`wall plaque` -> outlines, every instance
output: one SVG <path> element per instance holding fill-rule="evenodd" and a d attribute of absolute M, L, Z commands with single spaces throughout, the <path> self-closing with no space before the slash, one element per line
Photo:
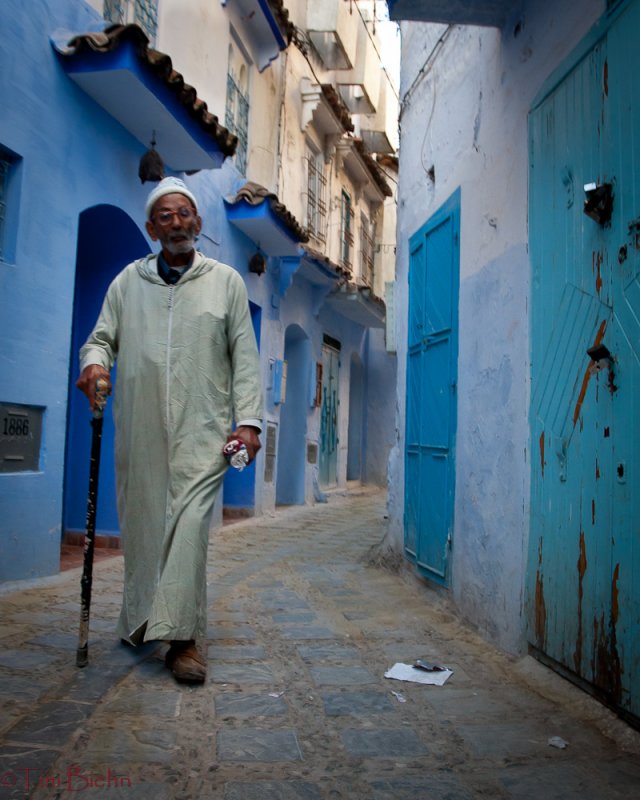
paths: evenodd
<path fill-rule="evenodd" d="M 39 462 L 41 443 L 43 408 L 34 406 L 0 403 L 0 472 L 38 471 L 39 467 Z"/>

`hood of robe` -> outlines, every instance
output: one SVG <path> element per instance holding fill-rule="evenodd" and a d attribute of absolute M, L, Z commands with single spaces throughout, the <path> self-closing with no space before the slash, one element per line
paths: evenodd
<path fill-rule="evenodd" d="M 145 280 L 165 286 L 165 283 L 158 273 L 157 264 L 158 254 L 150 254 L 134 262 L 138 272 Z M 201 252 L 196 251 L 193 264 L 182 276 L 179 283 L 183 283 L 195 279 L 211 270 L 217 262 L 204 256 Z"/>

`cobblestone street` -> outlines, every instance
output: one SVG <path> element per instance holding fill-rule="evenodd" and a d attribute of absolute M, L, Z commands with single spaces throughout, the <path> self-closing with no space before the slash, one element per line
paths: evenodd
<path fill-rule="evenodd" d="M 75 668 L 79 606 L 79 567 L 49 579 L 0 587 L 1 636 L 0 663 L 0 798 L 61 798 L 83 789 L 83 797 L 146 800 L 317 800 L 333 798 L 373 800 L 466 800 L 473 798 L 528 800 L 611 800 L 640 797 L 640 736 L 590 697 L 528 657 L 517 660 L 496 651 L 452 615 L 444 599 L 407 572 L 395 573 L 369 563 L 368 555 L 385 531 L 385 493 L 365 489 L 329 495 L 328 504 L 285 509 L 267 517 L 233 523 L 213 533 L 209 556 L 208 681 L 202 688 L 178 685 L 162 662 L 166 646 L 155 644 L 133 650 L 120 644 L 113 632 L 120 605 L 122 561 L 120 556 L 95 563 L 88 668 Z M 442 688 L 388 680 L 383 675 L 396 662 L 411 663 L 419 657 L 451 667 L 454 673 Z M 563 750 L 548 744 L 552 736 L 569 743 Z"/>

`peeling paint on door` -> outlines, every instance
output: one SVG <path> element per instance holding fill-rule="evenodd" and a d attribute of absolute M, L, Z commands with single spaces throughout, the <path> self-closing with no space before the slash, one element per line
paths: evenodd
<path fill-rule="evenodd" d="M 640 546 L 640 495 L 637 491 L 640 444 L 640 415 L 637 410 L 640 382 L 640 200 L 637 190 L 637 164 L 640 157 L 640 55 L 634 31 L 640 30 L 640 0 L 630 0 L 616 19 L 601 28 L 602 36 L 586 54 L 583 49 L 566 75 L 530 113 L 530 247 L 532 266 L 531 442 L 539 442 L 540 462 L 531 468 L 531 520 L 527 596 L 529 638 L 533 651 L 593 691 L 622 714 L 640 722 Z M 566 175 L 571 175 L 576 187 L 610 184 L 613 210 L 608 221 L 584 213 L 581 202 L 567 203 Z"/>
<path fill-rule="evenodd" d="M 584 533 L 580 531 L 579 556 L 577 565 L 579 581 L 578 588 L 578 630 L 576 644 L 576 648 L 574 654 L 574 666 L 577 674 L 581 674 L 581 669 L 583 642 L 583 612 L 584 578 L 587 568 L 587 564 L 586 549 Z"/>

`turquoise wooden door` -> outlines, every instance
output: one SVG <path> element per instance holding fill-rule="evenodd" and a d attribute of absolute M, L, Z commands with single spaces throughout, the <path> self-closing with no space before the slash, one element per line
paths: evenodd
<path fill-rule="evenodd" d="M 638 484 L 640 357 L 640 212 L 637 165 L 640 149 L 640 60 L 636 39 L 640 24 L 640 2 L 633 2 L 604 28 L 600 38 L 533 110 L 530 119 L 530 232 L 532 267 L 532 483 L 527 605 L 530 641 L 538 655 L 582 682 L 586 681 L 599 696 L 624 713 L 640 718 L 640 667 L 638 631 L 640 615 L 640 498 L 632 489 Z M 612 219 L 603 225 L 584 214 L 585 185 L 611 183 L 613 199 Z M 595 363 L 586 351 L 598 345 L 606 347 L 611 359 Z"/>
<path fill-rule="evenodd" d="M 459 193 L 457 193 L 410 239 L 409 292 L 405 484 L 405 551 L 425 575 L 443 585 L 449 582 L 448 563 L 452 540 L 455 474 L 455 452 L 458 316 L 459 256 Z"/>
<path fill-rule="evenodd" d="M 339 441 L 338 428 L 339 394 L 339 349 L 326 343 L 322 346 L 322 362 L 323 366 L 322 381 L 322 395 L 319 462 L 319 483 L 324 488 L 329 488 L 337 485 L 337 454 Z"/>

